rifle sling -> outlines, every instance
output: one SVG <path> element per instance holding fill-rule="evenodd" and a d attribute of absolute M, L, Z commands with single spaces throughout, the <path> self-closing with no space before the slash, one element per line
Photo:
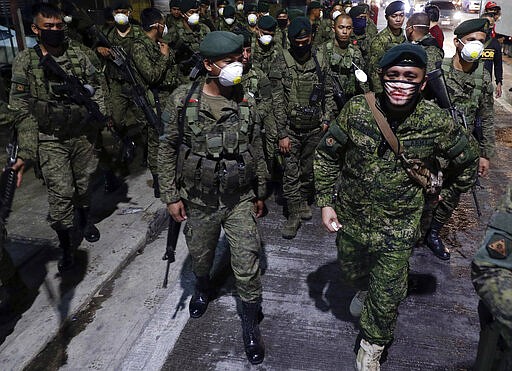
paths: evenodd
<path fill-rule="evenodd" d="M 370 108 L 381 133 L 386 141 L 389 145 L 395 154 L 399 156 L 402 152 L 402 148 L 400 147 L 400 143 L 398 139 L 392 130 L 386 118 L 379 108 L 376 105 L 376 98 L 374 92 L 368 92 L 364 94 L 364 95 L 367 102 Z"/>

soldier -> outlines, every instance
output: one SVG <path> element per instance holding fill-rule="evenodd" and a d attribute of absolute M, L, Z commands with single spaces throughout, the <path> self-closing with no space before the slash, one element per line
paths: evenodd
<path fill-rule="evenodd" d="M 353 44 L 358 47 L 365 61 L 365 64 L 368 65 L 370 60 L 369 50 L 370 48 L 370 43 L 377 34 L 377 32 L 373 33 L 370 31 L 373 29 L 367 27 L 368 23 L 368 18 L 366 12 L 366 7 L 359 5 L 352 8 L 349 12 L 350 17 L 352 18 L 353 26 L 353 32 L 351 37 Z"/>
<path fill-rule="evenodd" d="M 215 29 L 214 21 L 213 21 L 210 9 L 210 0 L 200 0 L 199 6 L 200 22 L 207 26 L 208 27 L 210 31 L 214 31 Z"/>
<path fill-rule="evenodd" d="M 289 44 L 287 34 L 287 29 L 290 22 L 288 15 L 288 12 L 286 8 L 283 8 L 277 12 L 276 19 L 278 27 L 276 28 L 275 35 L 275 41 L 276 45 L 279 45 L 281 49 L 289 49 Z"/>
<path fill-rule="evenodd" d="M 217 8 L 217 15 L 215 21 L 214 19 L 215 30 L 219 30 L 219 28 L 224 19 L 222 19 L 224 12 L 225 8 L 228 4 L 228 1 L 226 0 L 217 0 L 216 6 Z"/>
<path fill-rule="evenodd" d="M 332 123 L 317 147 L 314 164 L 317 205 L 321 207 L 323 226 L 331 233 L 337 232 L 338 259 L 340 263 L 343 280 L 351 283 L 359 290 L 350 306 L 351 315 L 360 316 L 360 335 L 356 343 L 357 350 L 356 370 L 380 370 L 379 360 L 385 347 L 392 343 L 398 305 L 407 295 L 408 262 L 416 236 L 423 205 L 423 188 L 432 186 L 411 170 L 409 161 L 425 164 L 440 156 L 461 172 L 456 183 L 463 189 L 470 189 L 478 155 L 468 143 L 468 139 L 462 128 L 454 123 L 446 112 L 430 102 L 422 99 L 421 92 L 425 86 L 427 55 L 421 47 L 404 43 L 387 51 L 378 65 L 382 68 L 381 80 L 385 88 L 383 94 L 376 97 L 371 93 L 354 97 L 344 107 L 336 121 Z M 404 156 L 401 161 L 395 153 L 400 153 Z"/>
<path fill-rule="evenodd" d="M 270 9 L 269 3 L 266 1 L 261 0 L 263 1 L 258 1 L 257 8 L 257 12 L 258 18 L 259 18 L 266 15 L 270 15 L 269 11 Z"/>
<path fill-rule="evenodd" d="M 134 41 L 132 52 L 132 57 L 134 65 L 145 87 L 151 94 L 158 117 L 161 117 L 162 106 L 178 83 L 177 73 L 173 58 L 171 55 L 169 45 L 165 42 L 161 42 L 164 35 L 165 27 L 164 18 L 160 11 L 155 8 L 146 8 L 141 13 L 141 25 L 145 34 Z M 157 129 L 148 123 L 147 125 L 148 139 L 148 166 L 153 178 L 153 182 L 154 194 L 156 198 L 160 198 L 158 163 L 158 156 L 159 134 Z M 183 5 L 191 0 L 183 0 Z"/>
<path fill-rule="evenodd" d="M 235 16 L 236 21 L 241 24 L 244 24 L 246 19 L 245 17 L 244 10 L 244 0 L 236 0 L 235 3 L 235 7 L 236 11 Z"/>
<path fill-rule="evenodd" d="M 257 6 L 256 4 L 247 4 L 245 7 L 246 16 L 246 20 L 247 21 L 242 24 L 247 24 L 247 29 L 255 35 L 256 35 L 257 21 L 258 21 Z"/>
<path fill-rule="evenodd" d="M 65 25 L 61 11 L 53 5 L 41 3 L 34 6 L 32 30 L 39 40 L 35 47 L 20 52 L 13 63 L 12 85 L 10 95 L 10 105 L 27 115 L 20 125 L 25 129 L 18 131 L 20 146 L 17 168 L 23 165 L 24 161 L 38 157 L 43 177 L 48 191 L 49 211 L 48 219 L 52 228 L 56 231 L 62 251 L 62 256 L 58 265 L 59 271 L 63 272 L 72 268 L 74 261 L 74 215 L 76 206 L 80 215 L 80 227 L 86 240 L 90 242 L 99 241 L 100 233 L 93 223 L 89 214 L 89 191 L 90 177 L 96 169 L 97 162 L 92 141 L 97 136 L 98 126 L 85 107 L 76 103 L 72 96 L 75 88 L 86 89 L 86 87 L 70 86 L 40 63 L 45 58 L 52 58 L 62 72 L 75 77 L 92 87 L 91 91 L 95 91 L 90 106 L 103 105 L 101 86 L 99 73 L 83 51 L 79 48 L 70 46 L 65 40 Z"/>
<path fill-rule="evenodd" d="M 512 186 L 510 182 L 503 201 L 492 217 L 481 246 L 473 259 L 471 276 L 475 289 L 480 297 L 478 309 L 481 327 L 480 336 L 476 361 L 473 369 L 478 371 L 489 370 L 512 370 Z"/>
<path fill-rule="evenodd" d="M 376 37 L 371 40 L 369 51 L 369 62 L 370 88 L 376 93 L 382 92 L 382 88 L 378 71 L 378 65 L 379 61 L 387 50 L 399 44 L 404 43 L 406 39 L 403 33 L 402 26 L 405 18 L 404 7 L 404 3 L 401 1 L 394 1 L 385 8 L 385 15 L 387 22 L 387 27 L 378 33 Z"/>
<path fill-rule="evenodd" d="M 263 16 L 258 19 L 256 34 L 257 39 L 253 44 L 252 54 L 253 64 L 259 68 L 268 76 L 278 55 L 281 51 L 281 48 L 275 44 L 274 38 L 277 22 L 272 16 Z"/>
<path fill-rule="evenodd" d="M 228 5 L 224 7 L 223 15 L 219 18 L 220 20 L 218 24 L 217 30 L 222 31 L 234 32 L 236 30 L 240 30 L 244 28 L 242 25 L 235 20 L 235 14 L 236 12 L 234 6 Z"/>
<path fill-rule="evenodd" d="M 176 24 L 181 22 L 182 18 L 182 14 L 180 10 L 180 8 L 181 0 L 171 0 L 169 3 L 170 13 L 166 16 L 165 23 L 169 30 L 172 30 Z"/>
<path fill-rule="evenodd" d="M 187 82 L 190 71 L 194 67 L 195 61 L 193 54 L 199 52 L 199 44 L 210 30 L 206 25 L 200 22 L 199 8 L 196 0 L 181 0 L 180 11 L 182 15 L 182 19 L 175 25 L 174 34 L 171 39 L 176 51 L 175 55 L 176 59 L 176 63 L 180 66 L 181 77 L 183 82 Z"/>
<path fill-rule="evenodd" d="M 485 19 L 473 19 L 462 22 L 454 31 L 455 36 L 454 41 L 456 49 L 454 57 L 442 66 L 446 82 L 453 106 L 465 113 L 465 120 L 468 126 L 466 130 L 470 133 L 474 128 L 477 137 L 480 155 L 478 171 L 478 176 L 487 177 L 491 159 L 495 153 L 495 140 L 493 102 L 493 88 L 490 76 L 483 63 L 478 63 L 483 49 L 489 22 Z M 439 259 L 446 260 L 450 259 L 450 252 L 444 245 L 439 235 L 441 229 L 448 221 L 459 202 L 462 191 L 456 185 L 451 183 L 451 175 L 447 172 L 441 193 L 442 199 L 434 210 L 433 217 L 429 230 L 426 236 L 426 244 Z M 471 141 L 476 145 L 472 136 Z"/>
<path fill-rule="evenodd" d="M 291 23 L 288 29 L 288 35 L 291 47 L 279 56 L 270 75 L 277 97 L 274 102 L 280 152 L 285 156 L 285 165 L 283 181 L 283 195 L 286 200 L 289 215 L 281 230 L 283 238 L 291 239 L 295 237 L 302 220 L 312 219 L 312 214 L 309 203 L 314 194 L 314 187 L 312 169 L 312 163 L 314 150 L 331 118 L 331 111 L 324 112 L 325 101 L 323 97 L 325 91 L 330 92 L 325 87 L 325 76 L 324 71 L 327 61 L 321 51 L 317 51 L 312 45 L 312 28 L 309 19 L 305 17 L 297 17 Z"/>
<path fill-rule="evenodd" d="M 425 13 L 413 13 L 407 22 L 405 31 L 407 40 L 412 43 L 421 45 L 427 53 L 427 73 L 441 66 L 444 55 L 443 49 L 439 47 L 437 42 L 429 32 L 430 25 L 429 24 L 429 16 Z"/>
<path fill-rule="evenodd" d="M 319 1 L 311 1 L 307 7 L 307 15 L 310 21 L 312 29 L 312 38 L 314 46 L 318 46 L 331 38 L 329 33 L 330 29 L 329 25 L 324 25 L 322 7 Z"/>
<path fill-rule="evenodd" d="M 349 15 L 342 13 L 334 20 L 333 28 L 334 32 L 334 39 L 327 42 L 322 45 L 329 65 L 329 76 L 332 80 L 332 84 L 336 87 L 333 92 L 333 99 L 337 106 L 335 110 L 338 114 L 344 105 L 352 96 L 362 93 L 369 88 L 365 85 L 363 88 L 363 84 L 356 79 L 354 69 L 354 64 L 360 69 L 365 70 L 366 68 L 364 60 L 360 51 L 357 47 L 350 43 L 352 31 L 352 19 Z"/>
<path fill-rule="evenodd" d="M 166 204 L 170 214 L 178 223 L 187 220 L 184 232 L 192 261 L 192 269 L 197 279 L 194 293 L 189 304 L 190 315 L 194 318 L 202 317 L 212 297 L 212 290 L 210 276 L 214 255 L 222 226 L 230 245 L 232 269 L 235 275 L 237 291 L 242 302 L 242 324 L 245 349 L 248 360 L 253 364 L 262 363 L 264 356 L 264 346 L 258 326 L 258 316 L 261 311 L 262 294 L 259 263 L 261 247 L 256 218 L 262 216 L 264 208 L 266 169 L 262 148 L 259 119 L 254 99 L 244 91 L 240 84 L 243 70 L 242 59 L 243 36 L 221 31 L 208 33 L 199 47 L 207 74 L 206 79 L 179 87 L 168 100 L 163 117 L 165 132 L 160 141 L 159 164 L 162 176 L 162 201 Z M 179 123 L 180 110 L 184 118 Z M 178 141 L 183 138 L 181 145 Z"/>

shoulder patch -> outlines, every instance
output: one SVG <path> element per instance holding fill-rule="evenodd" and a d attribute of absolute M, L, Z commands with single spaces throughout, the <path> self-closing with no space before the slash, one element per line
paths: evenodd
<path fill-rule="evenodd" d="M 25 85 L 20 84 L 16 84 L 16 91 L 19 92 L 24 92 L 25 90 Z"/>
<path fill-rule="evenodd" d="M 512 241 L 508 238 L 496 232 L 491 238 L 486 246 L 488 252 L 490 257 L 494 259 L 504 259 L 508 257 L 511 252 L 511 247 Z"/>
<path fill-rule="evenodd" d="M 335 141 L 333 137 L 330 136 L 325 139 L 325 142 L 328 147 L 332 147 L 334 145 Z"/>

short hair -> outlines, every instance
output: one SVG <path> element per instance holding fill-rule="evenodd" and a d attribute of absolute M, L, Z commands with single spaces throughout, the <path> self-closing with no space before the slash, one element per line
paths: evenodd
<path fill-rule="evenodd" d="M 334 20 L 333 24 L 334 28 L 338 23 L 339 22 L 343 19 L 349 19 L 353 22 L 351 17 L 347 14 L 345 13 L 341 13 L 341 14 L 337 16 Z"/>
<path fill-rule="evenodd" d="M 141 24 L 142 27 L 144 31 L 149 31 L 152 27 L 150 26 L 160 21 L 164 19 L 164 18 L 163 14 L 158 9 L 154 8 L 146 8 L 144 9 L 143 9 L 140 16 Z"/>
<path fill-rule="evenodd" d="M 438 22 L 439 20 L 439 16 L 440 12 L 438 6 L 434 5 L 427 5 L 424 10 L 425 12 L 429 17 L 431 22 Z"/>
<path fill-rule="evenodd" d="M 36 21 L 36 17 L 38 16 L 42 16 L 46 18 L 63 18 L 63 13 L 56 5 L 48 3 L 37 3 L 32 6 L 32 12 L 33 22 L 35 25 Z"/>
<path fill-rule="evenodd" d="M 494 12 L 484 12 L 481 16 L 481 18 L 494 18 L 495 14 Z"/>
<path fill-rule="evenodd" d="M 417 29 L 421 34 L 426 35 L 429 31 L 430 26 L 429 24 L 430 20 L 429 16 L 425 13 L 413 13 L 409 18 L 407 22 L 408 26 L 417 26 Z"/>

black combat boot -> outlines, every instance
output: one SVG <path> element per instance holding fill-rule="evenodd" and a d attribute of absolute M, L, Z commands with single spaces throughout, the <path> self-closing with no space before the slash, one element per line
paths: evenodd
<path fill-rule="evenodd" d="M 158 174 L 153 174 L 152 177 L 153 177 L 153 181 L 154 197 L 156 198 L 160 198 L 160 194 L 159 179 Z"/>
<path fill-rule="evenodd" d="M 62 256 L 58 263 L 58 270 L 62 273 L 68 271 L 72 269 L 74 264 L 74 251 L 73 247 L 71 243 L 71 229 L 64 229 L 62 230 L 57 230 L 56 232 L 58 236 L 59 241 L 62 252 Z"/>
<path fill-rule="evenodd" d="M 79 225 L 85 239 L 89 242 L 97 242 L 100 238 L 100 233 L 93 223 L 90 216 L 90 211 L 89 207 L 82 207 L 78 208 L 80 219 L 80 223 Z"/>
<path fill-rule="evenodd" d="M 112 170 L 106 170 L 104 174 L 104 193 L 107 194 L 115 192 L 121 185 L 122 183 L 116 176 Z"/>
<path fill-rule="evenodd" d="M 427 233 L 425 237 L 425 242 L 427 246 L 431 249 L 435 256 L 442 260 L 450 260 L 450 253 L 445 247 L 439 235 L 439 233 L 443 226 L 443 224 L 435 220 L 432 220 L 431 227 Z"/>
<path fill-rule="evenodd" d="M 190 317 L 195 318 L 199 318 L 206 312 L 209 302 L 211 298 L 211 284 L 209 276 L 198 276 L 196 279 L 195 290 L 194 294 L 191 299 L 189 303 L 189 309 Z"/>
<path fill-rule="evenodd" d="M 250 303 L 242 301 L 242 322 L 243 338 L 246 355 L 251 364 L 256 365 L 263 362 L 265 353 L 264 343 L 260 333 L 258 317 L 261 317 L 261 307 L 260 303 Z"/>

